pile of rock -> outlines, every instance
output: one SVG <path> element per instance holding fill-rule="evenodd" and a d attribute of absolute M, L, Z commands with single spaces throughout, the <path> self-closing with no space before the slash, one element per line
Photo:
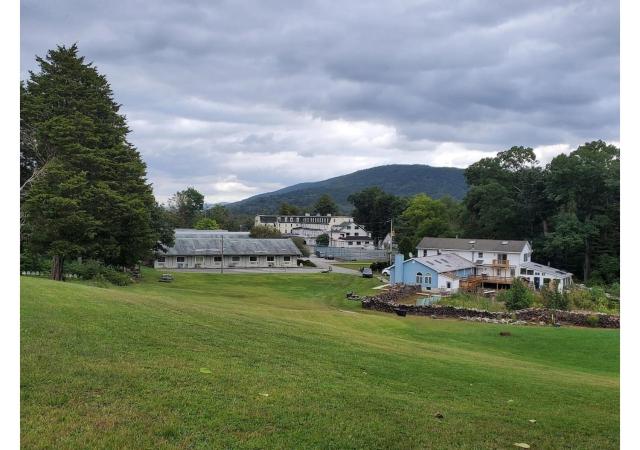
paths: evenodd
<path fill-rule="evenodd" d="M 362 308 L 397 314 L 399 308 L 408 315 L 429 316 L 433 318 L 441 318 L 446 317 L 488 323 L 523 325 L 527 324 L 540 325 L 555 324 L 609 328 L 620 328 L 620 316 L 578 311 L 568 311 L 534 308 L 526 309 L 510 312 L 494 312 L 469 308 L 460 308 L 452 306 L 434 304 L 417 306 L 413 305 L 403 305 L 398 302 L 403 298 L 415 294 L 416 290 L 414 286 L 395 286 L 375 297 L 362 297 Z"/>

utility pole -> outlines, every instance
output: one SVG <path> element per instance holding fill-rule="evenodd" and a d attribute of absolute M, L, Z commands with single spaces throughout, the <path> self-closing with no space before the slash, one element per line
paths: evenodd
<path fill-rule="evenodd" d="M 223 274 L 224 258 L 224 236 L 221 235 L 221 262 L 220 273 Z"/>
<path fill-rule="evenodd" d="M 389 263 L 390 265 L 393 264 L 393 236 L 394 238 L 393 231 L 393 218 L 391 218 L 390 235 L 390 246 L 389 259 Z"/>

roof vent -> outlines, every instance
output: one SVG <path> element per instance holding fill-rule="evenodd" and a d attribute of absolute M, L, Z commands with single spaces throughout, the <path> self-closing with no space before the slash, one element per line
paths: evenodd
<path fill-rule="evenodd" d="M 471 240 L 470 239 L 469 244 L 474 244 L 477 242 L 475 240 Z"/>
<path fill-rule="evenodd" d="M 502 241 L 501 244 L 503 245 L 507 245 L 508 243 L 508 241 Z"/>

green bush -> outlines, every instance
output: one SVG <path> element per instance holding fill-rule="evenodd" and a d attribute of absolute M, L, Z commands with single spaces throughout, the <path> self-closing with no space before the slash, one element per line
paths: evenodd
<path fill-rule="evenodd" d="M 510 289 L 500 294 L 503 296 L 505 305 L 508 310 L 516 310 L 529 308 L 533 303 L 534 297 L 533 293 L 520 279 L 515 279 Z"/>
<path fill-rule="evenodd" d="M 619 300 L 612 298 L 608 298 L 603 287 L 596 286 L 596 287 L 584 289 L 572 289 L 567 295 L 568 300 L 574 309 L 590 311 L 595 311 L 605 313 L 614 313 L 619 311 Z"/>
<path fill-rule="evenodd" d="M 104 285 L 105 283 L 109 283 L 120 286 L 124 286 L 130 284 L 131 280 L 130 275 L 115 268 L 104 265 L 98 261 L 92 260 L 87 260 L 82 262 L 75 261 L 65 264 L 64 272 L 68 274 L 76 274 L 80 279 L 96 281 L 98 285 Z"/>
<path fill-rule="evenodd" d="M 115 285 L 120 286 L 125 286 L 131 283 L 131 278 L 129 274 L 115 269 L 107 266 L 102 274 L 105 279 L 109 282 Z"/>
<path fill-rule="evenodd" d="M 599 323 L 599 317 L 595 315 L 589 315 L 586 319 L 588 326 L 593 327 L 597 327 Z"/>
<path fill-rule="evenodd" d="M 551 309 L 564 310 L 569 310 L 569 301 L 567 295 L 562 293 L 558 290 L 557 283 L 552 282 L 548 285 L 543 286 L 541 290 L 542 303 L 544 307 Z"/>
<path fill-rule="evenodd" d="M 370 267 L 373 272 L 380 272 L 384 269 L 389 266 L 388 262 L 384 261 L 377 261 L 379 262 L 374 262 L 370 264 Z"/>

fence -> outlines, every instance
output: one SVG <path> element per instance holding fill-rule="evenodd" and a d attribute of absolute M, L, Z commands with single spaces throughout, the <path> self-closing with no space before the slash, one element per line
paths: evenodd
<path fill-rule="evenodd" d="M 49 271 L 21 271 L 21 275 L 24 276 L 49 277 L 51 273 L 50 271 Z M 63 277 L 66 278 L 74 278 L 76 279 L 80 277 L 76 274 L 63 273 Z"/>
<path fill-rule="evenodd" d="M 389 261 L 389 251 L 382 249 L 368 249 L 358 248 L 336 247 L 310 246 L 312 253 L 319 257 L 332 257 L 344 260 L 361 260 L 384 261 Z"/>

